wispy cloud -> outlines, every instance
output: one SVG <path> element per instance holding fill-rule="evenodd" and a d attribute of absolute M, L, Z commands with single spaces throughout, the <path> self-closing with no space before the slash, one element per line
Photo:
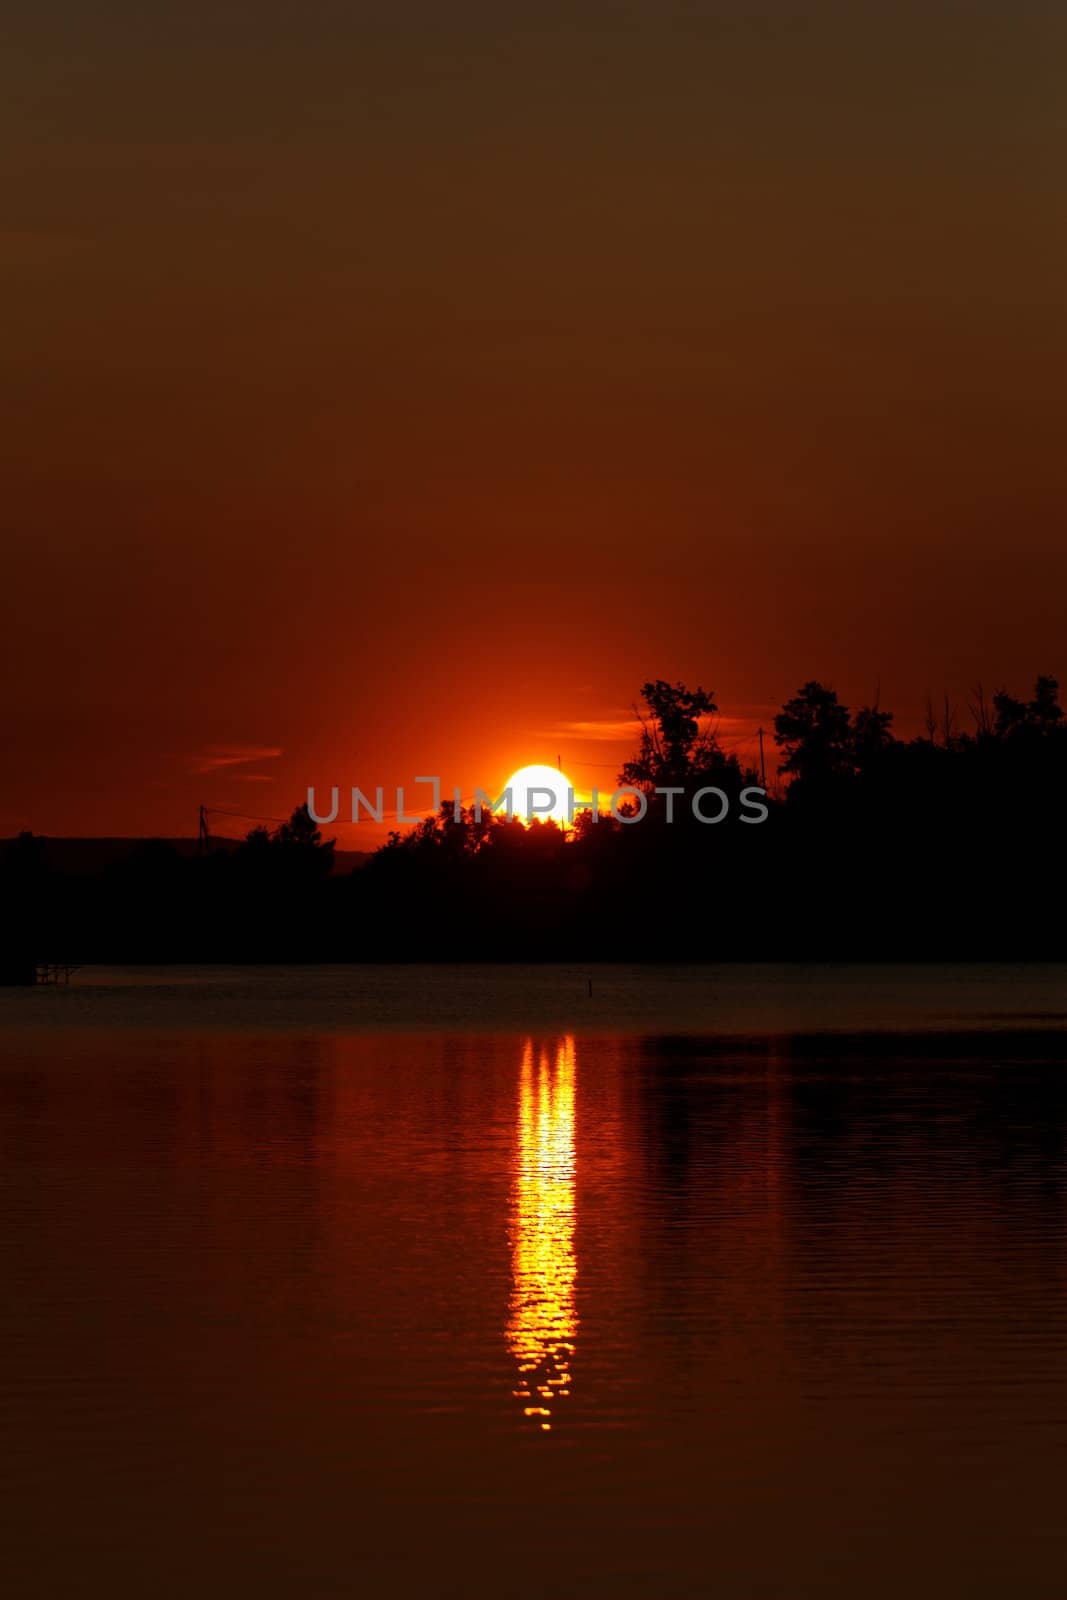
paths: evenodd
<path fill-rule="evenodd" d="M 610 742 L 632 739 L 640 730 L 640 724 L 635 716 L 563 722 L 546 731 L 541 737 L 558 737 L 565 740 L 569 738 Z"/>
<path fill-rule="evenodd" d="M 193 770 L 200 774 L 212 773 L 221 769 L 277 758 L 283 754 L 282 747 L 244 746 L 211 746 L 195 757 Z M 239 778 L 253 775 L 234 774 Z M 261 781 L 272 781 L 263 776 Z"/>
<path fill-rule="evenodd" d="M 643 727 L 635 714 L 616 714 L 600 718 L 561 722 L 541 732 L 539 736 L 559 749 L 564 767 L 590 771 L 604 769 L 614 765 L 607 750 L 602 753 L 596 750 L 597 745 L 625 746 L 627 755 L 637 749 Z M 727 752 L 741 755 L 758 748 L 758 727 L 763 724 L 768 733 L 773 726 L 773 709 L 764 707 L 744 706 L 741 714 L 716 713 L 700 720 L 704 730 L 711 733 Z"/>
<path fill-rule="evenodd" d="M 609 743 L 635 740 L 641 734 L 641 723 L 635 716 L 625 718 L 608 718 L 596 720 L 564 722 L 542 732 L 541 737 L 557 737 L 561 740 L 583 740 Z M 732 716 L 717 713 L 701 720 L 703 725 L 719 731 L 747 729 L 754 719 L 746 716 Z"/>

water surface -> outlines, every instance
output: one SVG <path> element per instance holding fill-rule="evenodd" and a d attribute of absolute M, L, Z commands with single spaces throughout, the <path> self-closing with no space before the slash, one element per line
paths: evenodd
<path fill-rule="evenodd" d="M 370 1595 L 1062 1596 L 1067 1578 L 1062 1496 L 1067 1450 L 1067 1092 L 1063 979 L 1052 970 L 772 969 L 589 969 L 552 968 L 473 972 L 403 969 L 80 974 L 69 991 L 1 997 L 0 1108 L 3 1275 L 0 1488 L 9 1591 L 19 1596 Z"/>

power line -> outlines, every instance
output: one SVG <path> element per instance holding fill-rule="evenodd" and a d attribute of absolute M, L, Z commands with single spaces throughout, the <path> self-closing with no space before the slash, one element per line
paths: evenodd
<path fill-rule="evenodd" d="M 219 807 L 202 807 L 206 815 L 225 815 L 245 820 L 274 822 L 280 824 L 288 823 L 292 819 L 258 814 L 250 814 Z"/>

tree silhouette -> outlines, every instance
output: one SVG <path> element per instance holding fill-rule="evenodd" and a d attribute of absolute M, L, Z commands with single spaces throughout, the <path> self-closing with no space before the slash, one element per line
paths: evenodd
<path fill-rule="evenodd" d="M 713 694 L 699 687 L 690 690 L 682 682 L 646 681 L 641 690 L 648 714 L 638 713 L 642 731 L 637 755 L 622 765 L 618 781 L 649 794 L 656 788 L 678 787 L 687 793 L 703 784 L 724 783 L 735 789 L 750 777 L 755 783 L 755 774 L 744 774 L 736 758 L 723 753 L 709 720 L 718 710 Z"/>
<path fill-rule="evenodd" d="M 812 785 L 852 771 L 853 735 L 848 708 L 839 702 L 836 691 L 812 679 L 783 708 L 775 718 L 775 741 L 785 753 L 784 770 L 803 784 Z M 867 728 L 879 732 L 877 723 L 867 723 Z M 886 717 L 886 713 L 872 713 L 873 718 Z"/>
<path fill-rule="evenodd" d="M 891 731 L 893 716 L 891 712 L 883 711 L 877 707 L 861 707 L 853 717 L 851 727 L 851 752 L 856 767 L 860 772 L 869 770 L 895 742 Z"/>
<path fill-rule="evenodd" d="M 1044 735 L 1064 730 L 1064 712 L 1058 701 L 1059 683 L 1054 677 L 1043 675 L 1036 679 L 1033 697 L 1026 703 L 1014 698 L 1003 690 L 994 695 L 994 732 L 999 737 L 1011 737 L 1020 733 Z"/>
<path fill-rule="evenodd" d="M 270 832 L 260 824 L 247 834 L 238 854 L 245 865 L 261 863 L 267 872 L 282 872 L 291 878 L 328 876 L 332 870 L 336 841 L 332 839 L 324 841 L 318 825 L 312 820 L 306 803 L 295 808 L 289 819 Z"/>
<path fill-rule="evenodd" d="M 892 716 L 875 704 L 850 713 L 831 687 L 811 679 L 779 711 L 774 732 L 790 781 L 784 800 L 767 799 L 765 821 L 749 827 L 736 789 L 754 781 L 715 738 L 716 697 L 702 688 L 658 679 L 644 684 L 640 740 L 620 777 L 647 796 L 649 821 L 642 826 L 585 811 L 570 828 L 444 806 L 378 851 L 350 876 L 331 873 L 335 854 L 302 805 L 272 830 L 255 828 L 238 848 L 200 856 L 148 842 L 96 876 L 53 870 L 45 842 L 27 837 L 0 846 L 0 900 L 5 908 L 0 974 L 32 973 L 32 960 L 70 960 L 549 959 L 677 959 L 1066 957 L 1067 938 L 1060 913 L 1067 891 L 1061 824 L 1067 795 L 1067 727 L 1055 678 L 1045 675 L 1022 700 L 1001 689 L 988 709 L 981 693 L 974 734 L 931 719 L 936 738 L 895 739 Z M 705 825 L 689 803 L 701 788 L 720 788 L 731 803 L 714 826 Z M 657 786 L 676 791 L 671 825 Z"/>

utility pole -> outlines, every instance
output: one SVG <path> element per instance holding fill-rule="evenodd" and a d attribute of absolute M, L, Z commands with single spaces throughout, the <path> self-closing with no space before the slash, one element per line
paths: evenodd
<path fill-rule="evenodd" d="M 209 834 L 207 818 L 207 808 L 201 803 L 199 810 L 198 853 L 202 855 L 207 853 L 209 838 Z"/>
<path fill-rule="evenodd" d="M 765 769 L 763 729 L 761 725 L 758 730 L 759 741 L 761 781 L 761 785 L 766 791 L 766 780 Z"/>

